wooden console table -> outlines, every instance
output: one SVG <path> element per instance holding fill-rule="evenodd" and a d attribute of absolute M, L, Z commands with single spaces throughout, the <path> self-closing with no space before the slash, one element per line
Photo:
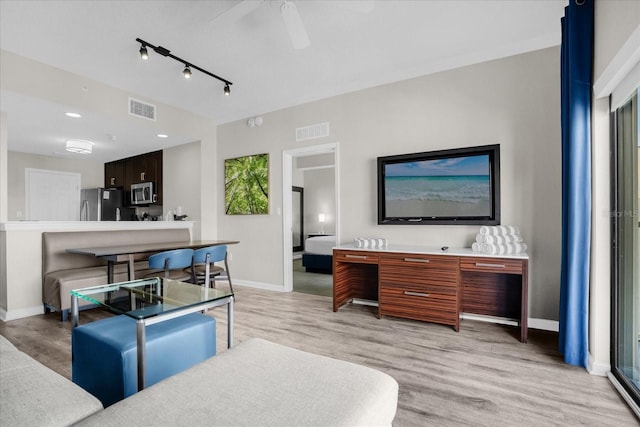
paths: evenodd
<path fill-rule="evenodd" d="M 337 311 L 343 304 L 355 300 L 378 301 L 378 318 L 385 315 L 450 325 L 459 330 L 461 312 L 516 319 L 520 327 L 520 342 L 527 343 L 528 273 L 528 256 L 524 254 L 494 256 L 476 253 L 464 248 L 443 251 L 438 248 L 415 246 L 389 246 L 383 249 L 361 249 L 348 244 L 333 249 L 333 312 Z"/>

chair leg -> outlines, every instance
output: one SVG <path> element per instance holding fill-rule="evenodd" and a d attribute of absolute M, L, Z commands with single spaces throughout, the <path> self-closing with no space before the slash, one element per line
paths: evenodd
<path fill-rule="evenodd" d="M 232 282 L 229 269 L 226 254 L 225 257 L 224 261 L 226 273 L 230 289 L 231 292 L 235 294 L 233 290 L 232 283 Z M 237 302 L 237 298 L 234 297 L 234 298 Z"/>

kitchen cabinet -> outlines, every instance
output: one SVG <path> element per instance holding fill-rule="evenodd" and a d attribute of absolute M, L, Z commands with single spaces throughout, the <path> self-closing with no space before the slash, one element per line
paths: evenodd
<path fill-rule="evenodd" d="M 105 163 L 104 168 L 104 188 L 125 188 L 125 164 L 123 160 L 113 161 L 114 162 Z"/>
<path fill-rule="evenodd" d="M 107 163 L 105 163 L 105 187 L 122 187 L 126 193 L 126 198 L 130 203 L 130 188 L 132 184 L 144 182 L 154 182 L 154 192 L 157 196 L 157 200 L 156 204 L 161 205 L 163 198 L 163 151 L 157 151 L 131 157 Z"/>
<path fill-rule="evenodd" d="M 145 182 L 158 182 L 161 174 L 162 174 L 162 150 L 137 156 L 126 159 L 125 170 L 126 179 L 131 183 L 129 184 Z"/>

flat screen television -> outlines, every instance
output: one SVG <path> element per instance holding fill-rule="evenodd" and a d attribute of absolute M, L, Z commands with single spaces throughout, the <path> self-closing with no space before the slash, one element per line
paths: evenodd
<path fill-rule="evenodd" d="M 495 145 L 480 146 L 382 157 L 377 158 L 378 182 L 378 224 L 425 224 L 496 225 L 500 223 L 500 145 Z"/>

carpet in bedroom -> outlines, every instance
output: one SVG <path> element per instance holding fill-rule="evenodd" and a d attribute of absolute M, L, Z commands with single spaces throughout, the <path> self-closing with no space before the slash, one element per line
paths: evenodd
<path fill-rule="evenodd" d="M 302 265 L 302 259 L 293 259 L 293 291 L 318 295 L 332 297 L 333 279 L 332 274 L 307 273 Z"/>

